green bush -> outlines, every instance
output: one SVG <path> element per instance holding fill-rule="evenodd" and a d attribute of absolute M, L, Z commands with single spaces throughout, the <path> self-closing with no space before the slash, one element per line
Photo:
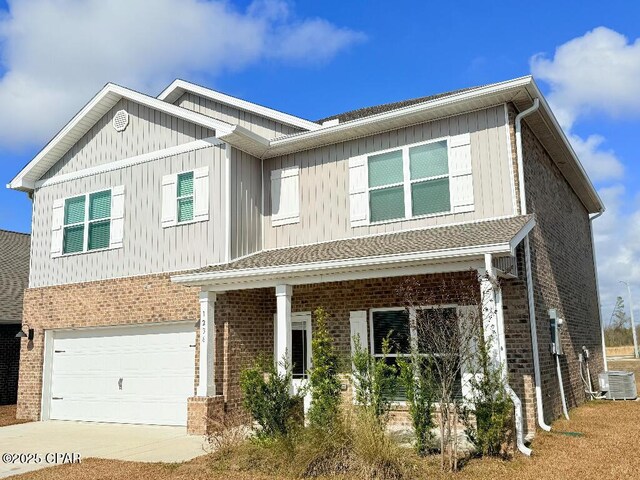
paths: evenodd
<path fill-rule="evenodd" d="M 374 417 L 382 424 L 386 423 L 391 404 L 391 397 L 397 386 L 397 366 L 386 362 L 390 351 L 390 342 L 388 337 L 383 340 L 382 344 L 383 358 L 375 357 L 362 347 L 359 335 L 353 337 L 354 345 L 354 352 L 352 357 L 355 399 L 358 404 L 372 413 Z"/>
<path fill-rule="evenodd" d="M 279 373 L 273 361 L 263 360 L 258 361 L 252 366 L 243 370 L 240 375 L 240 385 L 243 396 L 243 404 L 245 408 L 260 427 L 257 437 L 265 439 L 287 436 L 300 417 L 297 411 L 302 403 L 302 398 L 300 394 L 292 394 L 291 386 L 292 376 L 290 364 L 284 359 L 279 363 L 285 373 Z"/>
<path fill-rule="evenodd" d="M 433 417 L 434 412 L 435 388 L 432 372 L 429 363 L 429 358 L 423 358 L 414 354 L 408 360 L 401 357 L 398 361 L 400 372 L 399 379 L 406 392 L 406 396 L 415 436 L 415 448 L 418 455 L 423 456 L 427 454 L 432 447 L 434 422 Z"/>
<path fill-rule="evenodd" d="M 338 376 L 339 360 L 333 345 L 333 340 L 328 331 L 327 324 L 328 315 L 324 309 L 318 308 L 314 313 L 316 323 L 312 340 L 312 368 L 309 375 L 309 383 L 311 394 L 311 404 L 308 414 L 308 418 L 311 426 L 324 429 L 329 428 L 336 422 L 341 398 L 341 383 Z"/>

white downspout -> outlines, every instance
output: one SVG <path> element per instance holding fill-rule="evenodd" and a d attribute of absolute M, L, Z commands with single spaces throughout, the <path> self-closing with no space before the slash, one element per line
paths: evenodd
<path fill-rule="evenodd" d="M 496 323 L 499 343 L 498 348 L 502 362 L 502 375 L 506 391 L 514 405 L 515 419 L 516 441 L 518 450 L 524 455 L 529 456 L 532 454 L 532 450 L 525 445 L 523 431 L 523 423 L 522 402 L 515 392 L 508 383 L 508 371 L 506 349 L 506 341 L 504 325 L 502 294 L 501 289 L 492 287 L 495 301 L 496 317 Z M 485 254 L 485 269 L 491 281 L 497 283 L 494 273 L 493 267 L 492 254 Z"/>
<path fill-rule="evenodd" d="M 593 221 L 602 215 L 605 211 L 604 208 L 600 212 L 589 218 L 590 224 L 590 230 L 592 246 L 592 255 L 594 266 L 596 285 L 596 292 L 598 311 L 599 322 L 600 324 L 602 348 L 603 361 L 604 371 L 608 371 L 608 366 L 606 354 L 606 347 L 603 321 L 602 317 L 600 296 L 599 291 L 598 272 L 596 259 L 593 226 Z"/>
<path fill-rule="evenodd" d="M 546 431 L 550 431 L 552 427 L 545 423 L 544 416 L 543 403 L 541 385 L 540 365 L 538 351 L 537 328 L 535 309 L 535 302 L 533 292 L 533 284 L 531 268 L 531 256 L 529 238 L 528 233 L 524 240 L 527 283 L 529 314 L 534 370 L 537 418 L 540 428 Z M 539 99 L 535 98 L 530 108 L 518 114 L 515 119 L 516 151 L 517 157 L 521 214 L 527 215 L 526 198 L 524 184 L 523 151 L 522 145 L 521 126 L 522 119 L 526 116 L 536 111 L 539 107 Z"/>

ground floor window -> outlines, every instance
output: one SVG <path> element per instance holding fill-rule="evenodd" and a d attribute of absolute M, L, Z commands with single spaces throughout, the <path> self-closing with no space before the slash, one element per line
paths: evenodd
<path fill-rule="evenodd" d="M 374 356 L 380 358 L 385 357 L 383 350 L 383 342 L 387 337 L 390 342 L 390 353 L 386 354 L 386 361 L 390 364 L 397 364 L 398 358 L 409 357 L 412 345 L 415 345 L 420 356 L 431 365 L 436 381 L 438 369 L 433 365 L 441 359 L 443 353 L 434 339 L 429 333 L 428 328 L 438 328 L 441 335 L 446 339 L 447 329 L 458 328 L 457 306 L 447 306 L 445 307 L 424 307 L 407 309 L 403 308 L 394 308 L 372 309 L 370 315 L 371 350 Z M 406 393 L 402 387 L 398 387 L 395 392 L 388 392 L 392 399 L 396 401 L 406 401 Z M 455 388 L 455 398 L 462 398 L 461 375 L 457 376 Z"/>

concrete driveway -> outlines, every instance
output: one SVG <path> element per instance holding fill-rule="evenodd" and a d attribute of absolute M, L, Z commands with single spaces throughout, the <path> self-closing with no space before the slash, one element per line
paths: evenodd
<path fill-rule="evenodd" d="M 79 454 L 80 460 L 90 457 L 147 462 L 182 462 L 204 454 L 206 445 L 202 436 L 187 436 L 185 427 L 175 427 L 55 421 L 44 421 L 8 426 L 0 428 L 0 454 L 2 458 L 0 465 L 0 478 L 49 466 L 60 463 L 68 463 L 77 459 Z M 19 454 L 28 454 L 20 458 L 16 458 Z"/>

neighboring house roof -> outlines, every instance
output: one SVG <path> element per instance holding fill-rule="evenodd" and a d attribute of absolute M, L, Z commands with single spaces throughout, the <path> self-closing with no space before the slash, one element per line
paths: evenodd
<path fill-rule="evenodd" d="M 0 230 L 0 323 L 21 323 L 22 319 L 23 299 L 23 293 L 28 285 L 29 269 L 30 235 L 6 230 Z"/>
<path fill-rule="evenodd" d="M 320 124 L 292 115 L 257 104 L 210 89 L 181 79 L 177 79 L 169 85 L 157 98 L 166 102 L 173 103 L 178 99 L 186 92 L 190 92 L 205 98 L 272 119 L 284 124 L 300 128 L 304 130 L 315 130 L 321 128 Z"/>
<path fill-rule="evenodd" d="M 264 251 L 238 259 L 229 263 L 202 268 L 189 273 L 171 277 L 174 282 L 196 285 L 201 284 L 235 284 L 262 278 L 277 278 L 281 276 L 290 280 L 296 273 L 307 275 L 311 272 L 317 275 L 339 270 L 386 266 L 438 260 L 460 259 L 473 256 L 480 257 L 486 253 L 501 255 L 513 255 L 516 247 L 535 224 L 534 216 L 528 215 L 491 220 L 369 236 Z"/>
<path fill-rule="evenodd" d="M 109 83 L 84 106 L 72 119 L 20 172 L 10 183 L 7 187 L 19 190 L 30 191 L 35 187 L 35 182 L 45 173 L 79 140 L 94 126 L 97 121 L 115 105 L 120 99 L 125 98 L 184 120 L 215 130 L 217 137 L 232 131 L 237 127 L 212 118 L 168 103 L 121 86 Z"/>

